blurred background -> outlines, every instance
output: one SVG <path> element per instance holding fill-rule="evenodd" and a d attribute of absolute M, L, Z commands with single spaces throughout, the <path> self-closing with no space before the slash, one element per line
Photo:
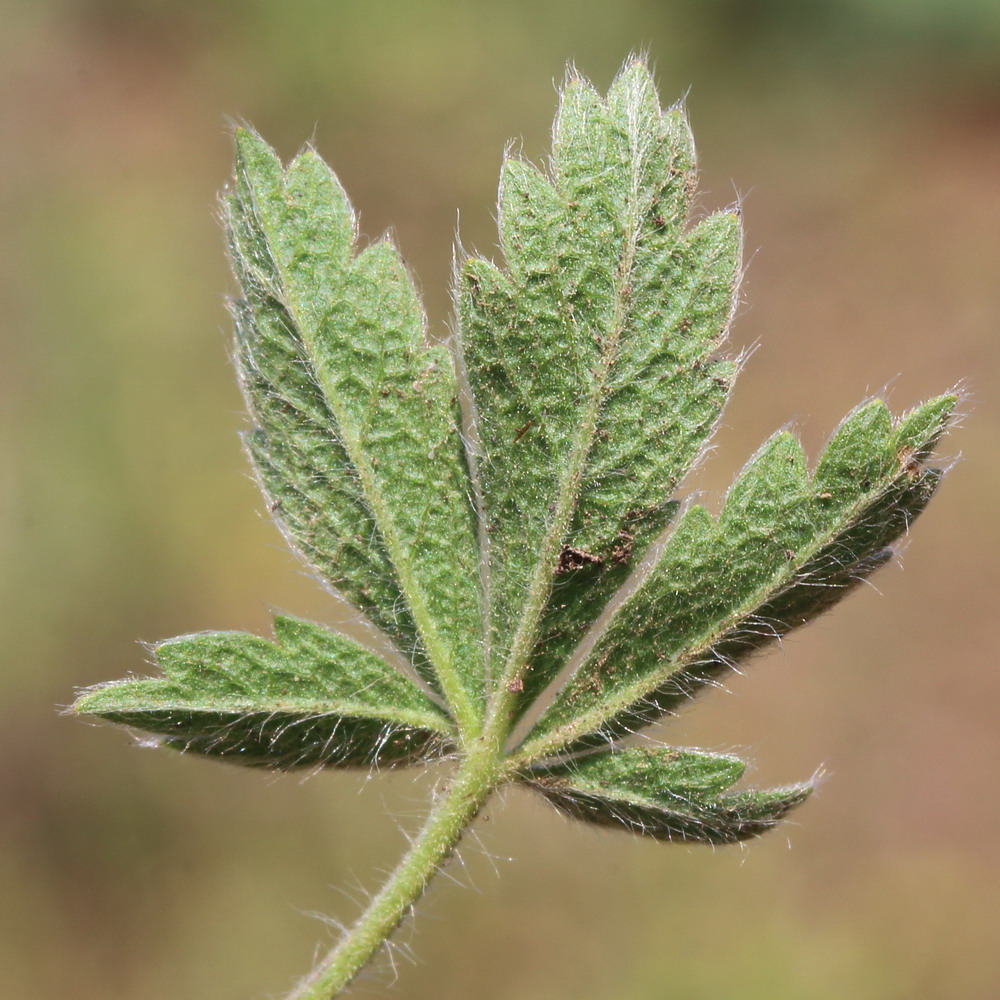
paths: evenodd
<path fill-rule="evenodd" d="M 942 449 L 960 460 L 916 530 L 907 556 L 848 601 L 662 731 L 667 742 L 738 751 L 756 760 L 755 783 L 783 783 L 826 769 L 822 791 L 778 832 L 748 847 L 714 850 L 667 846 L 569 823 L 524 792 L 512 791 L 486 812 L 448 879 L 440 879 L 397 940 L 401 948 L 359 984 L 356 997 L 549 1000 L 990 998 L 1000 995 L 996 886 L 1000 883 L 997 616 L 1000 264 L 1000 8 L 994 0 L 513 0 L 504 4 L 453 0 L 244 0 L 0 0 L 0 649 L 2 653 L 0 808 L 0 995 L 10 1000 L 246 999 L 281 995 L 334 933 L 315 913 L 351 920 L 420 819 L 434 775 L 272 777 L 136 748 L 125 733 L 58 716 L 77 687 L 146 670 L 145 642 L 212 627 L 267 632 L 273 608 L 335 624 L 343 614 L 285 549 L 261 504 L 237 439 L 245 419 L 229 360 L 228 275 L 215 200 L 230 171 L 226 116 L 249 120 L 287 157 L 311 139 L 341 177 L 371 238 L 392 227 L 423 288 L 432 332 L 446 331 L 451 248 L 458 217 L 465 245 L 495 255 L 493 208 L 501 152 L 510 138 L 536 161 L 545 155 L 557 84 L 570 59 L 603 90 L 630 50 L 648 48 L 665 104 L 686 95 L 700 153 L 702 212 L 744 199 L 749 268 L 732 349 L 755 345 L 709 460 L 693 482 L 712 505 L 760 440 L 791 419 L 814 456 L 838 419 L 862 398 L 885 388 L 896 411 L 965 381 L 967 422 Z"/>

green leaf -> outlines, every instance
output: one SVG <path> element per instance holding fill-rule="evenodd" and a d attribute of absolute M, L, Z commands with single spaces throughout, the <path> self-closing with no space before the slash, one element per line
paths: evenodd
<path fill-rule="evenodd" d="M 717 524 L 702 507 L 692 507 L 679 522 L 645 581 L 618 607 L 588 655 L 529 736 L 522 752 L 530 756 L 571 745 L 577 749 L 615 740 L 658 719 L 747 656 L 826 610 L 892 556 L 890 547 L 931 498 L 941 475 L 918 460 L 940 435 L 956 401 L 953 395 L 930 401 L 893 427 L 885 404 L 876 400 L 857 409 L 845 420 L 829 444 L 813 477 L 809 478 L 799 443 L 786 431 L 771 438 L 733 485 Z"/>
<path fill-rule="evenodd" d="M 907 415 L 895 428 L 883 402 L 868 402 L 843 422 L 811 476 L 796 438 L 783 431 L 766 444 L 733 485 L 718 522 L 694 505 L 664 534 L 683 506 L 672 493 L 706 444 L 727 399 L 738 364 L 717 356 L 731 321 L 741 263 L 741 223 L 734 210 L 691 221 L 696 159 L 683 109 L 661 109 L 649 69 L 633 58 L 604 97 L 573 73 L 561 93 L 550 162 L 544 171 L 516 157 L 502 164 L 499 221 L 504 266 L 464 257 L 455 272 L 458 327 L 449 350 L 425 343 L 423 312 L 397 249 L 383 239 L 358 252 L 358 223 L 338 180 L 309 148 L 285 166 L 257 134 L 237 129 L 235 179 L 224 200 L 230 251 L 242 296 L 233 303 L 240 376 L 254 424 L 246 440 L 270 508 L 293 546 L 392 642 L 441 701 L 467 748 L 486 733 L 499 747 L 525 711 L 538 718 L 516 753 L 517 764 L 606 745 L 664 716 L 755 651 L 818 615 L 890 558 L 892 545 L 927 502 L 940 476 L 924 464 L 948 420 L 955 397 L 941 397 Z M 242 713 L 249 720 L 256 682 L 262 718 L 272 718 L 270 670 L 282 671 L 273 646 L 247 678 Z M 546 707 L 539 696 L 557 677 L 570 676 Z M 324 683 L 337 687 L 337 658 L 331 658 Z"/>
<path fill-rule="evenodd" d="M 394 246 L 381 240 L 353 257 L 356 227 L 351 209 L 335 177 L 314 152 L 306 150 L 284 170 L 270 147 L 242 128 L 236 132 L 236 178 L 226 203 L 232 260 L 244 296 L 235 306 L 241 376 L 255 424 L 247 441 L 271 507 L 292 542 L 337 590 L 362 610 L 395 641 L 422 674 L 443 692 L 464 725 L 481 715 L 484 692 L 479 632 L 481 617 L 475 517 L 458 425 L 457 389 L 450 356 L 444 348 L 424 346 L 423 315 L 413 284 Z"/>
<path fill-rule="evenodd" d="M 157 662 L 164 672 L 163 678 L 128 680 L 94 688 L 80 695 L 72 710 L 156 734 L 160 745 L 247 765 L 286 769 L 322 766 L 390 766 L 409 763 L 448 751 L 454 734 L 449 719 L 414 684 L 381 659 L 350 640 L 305 621 L 279 616 L 275 621 L 276 644 L 243 632 L 212 632 L 176 638 L 154 648 Z"/>
<path fill-rule="evenodd" d="M 684 232 L 694 181 L 694 153 L 685 116 L 677 107 L 662 113 L 649 71 L 636 60 L 625 67 L 604 101 L 585 80 L 571 76 L 561 96 L 549 173 L 514 158 L 504 163 L 500 199 L 500 226 L 506 271 L 476 257 L 463 262 L 459 275 L 462 353 L 471 389 L 477 445 L 472 456 L 484 529 L 481 536 L 487 563 L 488 653 L 491 673 L 518 691 L 521 712 L 558 671 L 573 648 L 675 512 L 669 496 L 698 453 L 721 413 L 734 375 L 734 364 L 712 359 L 731 318 L 740 263 L 741 232 L 738 215 L 725 211 Z"/>
<path fill-rule="evenodd" d="M 750 791 L 722 794 L 742 776 L 745 765 L 735 757 L 668 748 L 656 749 L 630 749 L 591 755 L 566 764 L 537 770 L 527 780 L 558 809 L 571 817 L 604 826 L 616 827 L 662 840 L 720 844 L 746 840 L 766 832 L 809 795 L 813 787 L 808 783 L 764 791 Z"/>
<path fill-rule="evenodd" d="M 810 793 L 810 783 L 762 791 L 732 791 L 745 766 L 736 758 L 690 750 L 621 748 L 620 740 L 670 713 L 750 656 L 830 607 L 883 564 L 936 489 L 942 473 L 926 464 L 955 407 L 955 396 L 940 396 L 894 422 L 881 400 L 862 404 L 841 423 L 812 473 L 796 438 L 784 431 L 768 440 L 731 487 L 718 520 L 674 494 L 718 424 L 740 364 L 720 354 L 733 313 L 741 267 L 742 225 L 736 209 L 692 219 L 696 174 L 692 137 L 682 108 L 662 109 L 647 65 L 630 58 L 604 97 L 574 72 L 561 92 L 551 159 L 543 169 L 512 156 L 502 166 L 499 205 L 501 263 L 458 255 L 453 333 L 447 346 L 427 342 L 422 307 L 400 254 L 387 238 L 360 248 L 354 212 L 331 169 L 309 148 L 285 165 L 257 134 L 237 128 L 235 178 L 224 200 L 230 255 L 241 292 L 233 305 L 239 374 L 253 424 L 245 439 L 269 508 L 291 545 L 372 625 L 388 658 L 311 623 L 278 617 L 274 642 L 238 632 L 185 636 L 155 647 L 163 677 L 122 681 L 83 692 L 73 709 L 152 733 L 158 745 L 259 767 L 394 766 L 449 754 L 456 766 L 409 851 L 344 940 L 295 989 L 297 1000 L 326 1000 L 347 986 L 410 909 L 494 790 L 507 782 L 526 782 L 569 816 L 662 839 L 726 844 L 764 833 Z"/>

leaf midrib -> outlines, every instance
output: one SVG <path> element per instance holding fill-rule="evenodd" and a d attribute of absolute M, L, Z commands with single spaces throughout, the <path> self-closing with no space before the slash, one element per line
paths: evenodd
<path fill-rule="evenodd" d="M 424 602 L 410 570 L 406 550 L 396 534 L 393 519 L 384 502 L 362 443 L 356 434 L 340 397 L 323 366 L 317 363 L 314 332 L 302 320 L 302 312 L 285 269 L 272 251 L 272 234 L 259 209 L 255 195 L 251 188 L 252 209 L 265 240 L 265 246 L 280 284 L 280 295 L 276 296 L 284 306 L 294 323 L 314 371 L 316 381 L 336 421 L 340 440 L 358 475 L 365 503 L 381 535 L 403 593 L 445 697 L 462 732 L 472 734 L 478 727 L 479 713 L 460 678 L 446 644 L 440 639 L 438 625 Z M 281 171 L 282 196 L 287 204 L 292 204 L 284 190 L 285 173 Z M 352 250 L 348 268 L 354 266 L 357 256 Z"/>
<path fill-rule="evenodd" d="M 494 730 L 498 725 L 509 725 L 508 717 L 536 640 L 541 619 L 551 591 L 555 558 L 568 532 L 574 510 L 579 499 L 580 485 L 586 461 L 592 447 L 609 375 L 616 359 L 618 346 L 628 318 L 631 293 L 629 277 L 633 269 L 640 235 L 641 216 L 638 210 L 639 166 L 636 153 L 637 137 L 634 123 L 630 118 L 631 186 L 628 198 L 628 214 L 626 238 L 616 273 L 615 304 L 611 328 L 602 346 L 602 355 L 574 441 L 564 475 L 561 481 L 555 511 L 543 541 L 504 672 L 500 678 L 487 727 Z"/>
<path fill-rule="evenodd" d="M 341 718 L 383 722 L 420 728 L 450 736 L 455 736 L 445 717 L 433 718 L 406 710 L 390 713 L 385 707 L 348 703 L 290 703 L 266 705 L 256 702 L 244 704 L 230 703 L 191 702 L 179 700 L 170 702 L 155 703 L 142 706 L 121 706 L 113 711 L 131 715 L 152 715 L 177 711 L 198 715 L 235 715 L 241 718 L 256 716 L 272 717 L 284 715 L 296 715 L 305 720 L 312 720 L 337 717 Z"/>
<path fill-rule="evenodd" d="M 665 813 L 681 812 L 685 806 L 691 810 L 708 809 L 722 801 L 728 793 L 696 795 L 692 794 L 685 796 L 679 793 L 672 793 L 668 790 L 663 794 L 673 794 L 669 800 L 653 798 L 619 788 L 571 782 L 562 786 L 547 785 L 543 782 L 528 782 L 538 786 L 544 793 L 574 797 L 587 797 L 601 801 L 638 807 Z"/>

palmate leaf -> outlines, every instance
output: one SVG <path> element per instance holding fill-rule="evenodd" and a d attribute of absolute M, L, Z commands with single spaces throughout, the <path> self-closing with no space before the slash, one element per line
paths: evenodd
<path fill-rule="evenodd" d="M 604 97 L 574 72 L 561 93 L 551 160 L 543 170 L 513 156 L 503 164 L 498 205 L 502 263 L 462 254 L 455 269 L 455 332 L 447 346 L 426 343 L 422 308 L 400 254 L 386 238 L 360 249 L 355 216 L 335 175 L 311 149 L 284 165 L 256 133 L 237 128 L 235 178 L 223 201 L 230 253 L 241 296 L 233 304 L 237 363 L 252 423 L 245 440 L 268 505 L 290 544 L 378 633 L 385 656 L 314 624 L 278 617 L 273 641 L 231 631 L 187 636 L 155 647 L 160 678 L 124 681 L 83 692 L 73 709 L 154 734 L 156 744 L 246 765 L 281 768 L 403 765 L 448 755 L 457 765 L 406 858 L 357 925 L 293 996 L 318 1000 L 345 985 L 402 918 L 493 790 L 506 782 L 524 782 L 569 816 L 662 839 L 724 844 L 759 835 L 807 797 L 810 783 L 762 791 L 734 790 L 743 762 L 694 750 L 628 747 L 626 737 L 672 712 L 746 658 L 827 609 L 883 564 L 936 489 L 941 473 L 927 464 L 957 401 L 941 395 L 894 421 L 882 400 L 872 400 L 848 414 L 811 472 L 798 441 L 785 431 L 770 438 L 736 480 L 717 519 L 674 493 L 702 452 L 727 401 L 739 360 L 719 356 L 733 312 L 741 265 L 741 221 L 735 209 L 691 219 L 696 160 L 684 111 L 662 108 L 644 62 L 630 59 Z M 521 742 L 511 734 L 530 708 Z"/>

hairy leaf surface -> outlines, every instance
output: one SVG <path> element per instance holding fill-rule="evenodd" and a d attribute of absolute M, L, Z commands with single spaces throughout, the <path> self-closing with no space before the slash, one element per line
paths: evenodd
<path fill-rule="evenodd" d="M 662 110 L 648 68 L 633 58 L 604 97 L 574 72 L 560 94 L 550 161 L 542 168 L 509 156 L 502 166 L 498 215 L 502 263 L 462 254 L 455 269 L 455 331 L 447 347 L 426 342 L 422 307 L 400 254 L 387 238 L 362 247 L 354 214 L 337 178 L 309 148 L 285 165 L 254 132 L 237 128 L 235 178 L 223 201 L 231 259 L 241 292 L 233 305 L 239 375 L 253 423 L 245 441 L 270 509 L 292 546 L 413 666 L 403 672 L 352 640 L 297 619 L 277 618 L 274 642 L 233 631 L 186 636 L 155 647 L 161 678 L 125 681 L 84 692 L 73 708 L 155 734 L 157 744 L 257 767 L 388 766 L 453 754 L 459 765 L 412 856 L 442 865 L 477 808 L 504 781 L 526 782 L 569 816 L 662 839 L 725 844 L 763 833 L 809 794 L 808 783 L 763 791 L 732 791 L 743 762 L 694 750 L 621 748 L 622 739 L 674 710 L 746 657 L 815 617 L 882 565 L 936 489 L 941 473 L 926 464 L 955 407 L 955 396 L 940 396 L 894 422 L 880 399 L 860 406 L 841 423 L 812 472 L 794 435 L 773 435 L 735 480 L 718 519 L 674 494 L 702 452 L 728 399 L 739 360 L 719 355 L 734 311 L 741 266 L 741 219 L 734 209 L 692 219 L 696 155 L 683 109 Z M 377 896 L 372 908 L 387 934 L 425 883 L 428 873 L 396 879 L 397 909 Z M 531 709 L 526 737 L 515 747 L 514 726 Z"/>
<path fill-rule="evenodd" d="M 477 470 L 488 568 L 489 654 L 493 673 L 522 689 L 521 708 L 551 679 L 575 644 L 675 512 L 669 496 L 710 433 L 727 398 L 734 365 L 709 357 L 721 341 L 731 314 L 740 258 L 740 223 L 734 212 L 713 216 L 684 232 L 694 181 L 694 155 L 687 123 L 679 108 L 663 113 L 647 70 L 638 63 L 624 69 L 604 100 L 578 76 L 567 81 L 555 126 L 551 168 L 546 174 L 516 158 L 503 164 L 499 211 L 506 271 L 478 258 L 465 261 L 460 271 L 461 345 L 472 390 L 478 448 L 473 460 Z"/>
<path fill-rule="evenodd" d="M 276 644 L 246 633 L 230 632 L 203 633 L 174 639 L 155 647 L 156 660 L 164 674 L 163 678 L 128 680 L 95 688 L 80 697 L 74 710 L 160 735 L 159 744 L 244 765 L 286 769 L 319 766 L 392 766 L 437 755 L 449 748 L 453 729 L 447 717 L 413 684 L 383 660 L 349 640 L 310 623 L 286 617 L 275 618 Z"/>
<path fill-rule="evenodd" d="M 748 654 L 814 618 L 890 557 L 890 547 L 927 503 L 941 476 L 921 462 L 942 432 L 956 399 L 948 395 L 927 403 L 893 427 L 887 406 L 878 399 L 852 412 L 832 438 L 813 476 L 809 476 L 801 448 L 794 436 L 782 431 L 765 445 L 732 486 L 718 523 L 700 506 L 693 507 L 682 517 L 645 582 L 618 608 L 603 635 L 529 737 L 527 754 L 580 741 L 579 746 L 617 739 L 657 719 Z"/>
<path fill-rule="evenodd" d="M 602 826 L 618 827 L 656 839 L 721 844 L 748 839 L 767 831 L 810 794 L 810 783 L 763 791 L 746 791 L 722 794 L 742 776 L 745 766 L 738 758 L 669 748 L 652 749 L 631 749 L 589 756 L 573 763 L 537 771 L 528 781 L 558 809 L 571 817 Z"/>
<path fill-rule="evenodd" d="M 335 177 L 315 153 L 306 150 L 285 171 L 271 149 L 252 133 L 238 129 L 236 180 L 227 204 L 233 262 L 245 296 L 235 307 L 241 369 L 248 399 L 257 424 L 248 442 L 273 510 L 295 543 L 339 591 L 361 608 L 409 654 L 424 675 L 434 680 L 466 722 L 480 713 L 484 698 L 475 517 L 460 439 L 456 431 L 457 397 L 451 358 L 444 348 L 424 346 L 422 310 L 411 280 L 395 248 L 383 239 L 354 256 L 356 228 L 351 209 Z"/>

